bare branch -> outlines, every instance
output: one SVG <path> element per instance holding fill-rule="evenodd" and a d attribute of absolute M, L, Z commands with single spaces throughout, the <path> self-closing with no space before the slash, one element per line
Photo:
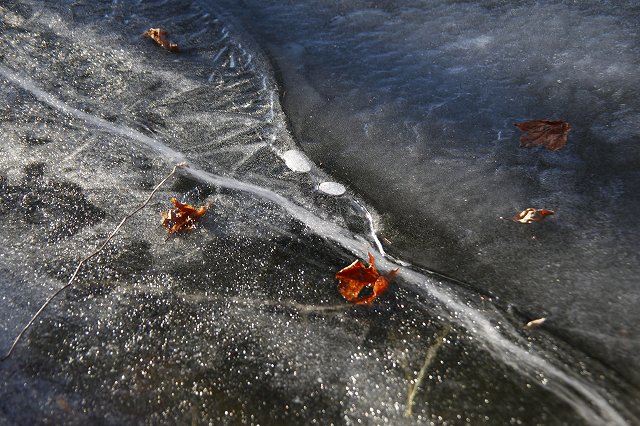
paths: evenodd
<path fill-rule="evenodd" d="M 24 327 L 15 339 L 8 351 L 0 360 L 3 361 L 9 358 L 22 337 L 40 315 L 57 296 L 72 285 L 78 274 L 82 266 L 89 260 L 101 252 L 120 229 L 128 220 L 141 210 L 148 205 L 152 198 L 155 194 L 167 180 L 175 174 L 178 168 L 186 167 L 186 163 L 181 163 L 174 166 L 171 172 L 160 181 L 154 188 L 146 200 L 132 212 L 122 219 L 112 232 L 103 242 L 99 247 L 79 262 L 74 272 L 66 284 L 49 297 L 31 319 Z"/>

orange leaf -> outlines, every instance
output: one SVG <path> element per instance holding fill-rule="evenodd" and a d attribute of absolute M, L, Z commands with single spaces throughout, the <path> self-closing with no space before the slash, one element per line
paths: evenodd
<path fill-rule="evenodd" d="M 373 255 L 368 253 L 370 266 L 366 267 L 360 260 L 356 260 L 350 265 L 337 272 L 335 277 L 339 280 L 338 289 L 341 294 L 346 300 L 355 304 L 370 304 L 378 297 L 388 290 L 390 283 L 398 273 L 398 269 L 393 270 L 382 277 L 375 267 Z M 372 291 L 370 294 L 361 296 L 361 292 L 366 288 Z"/>
<path fill-rule="evenodd" d="M 167 37 L 169 33 L 165 30 L 161 28 L 151 28 L 143 33 L 143 36 L 149 38 L 155 42 L 162 47 L 170 51 L 175 52 L 179 51 L 178 45 L 169 41 Z"/>
<path fill-rule="evenodd" d="M 543 120 L 532 120 L 513 124 L 525 133 L 520 138 L 520 147 L 528 148 L 541 145 L 550 150 L 555 151 L 559 150 L 564 147 L 567 141 L 568 134 L 571 128 L 570 124 L 564 121 L 559 120 L 555 121 Z"/>
<path fill-rule="evenodd" d="M 174 197 L 171 200 L 175 207 L 175 208 L 162 213 L 162 224 L 167 230 L 170 235 L 178 231 L 193 229 L 202 216 L 206 213 L 208 206 L 202 206 L 198 208 L 178 202 Z"/>
<path fill-rule="evenodd" d="M 551 210 L 543 209 L 528 208 L 512 217 L 513 220 L 524 224 L 528 224 L 534 222 L 539 222 L 543 220 L 546 216 L 555 214 L 555 212 Z"/>

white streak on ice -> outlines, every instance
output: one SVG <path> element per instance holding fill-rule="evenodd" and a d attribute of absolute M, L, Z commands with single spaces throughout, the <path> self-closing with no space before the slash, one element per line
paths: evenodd
<path fill-rule="evenodd" d="M 215 64 L 220 57 L 225 53 L 228 48 L 228 46 L 224 46 L 216 55 L 213 59 L 213 63 Z"/>
<path fill-rule="evenodd" d="M 226 28 L 222 28 L 221 33 L 222 31 L 222 37 L 217 40 L 214 44 L 218 44 L 225 40 L 227 37 L 228 39 L 229 34 L 228 30 Z"/>
<path fill-rule="evenodd" d="M 190 38 L 195 39 L 200 38 L 201 35 L 205 33 L 208 29 L 207 27 L 203 27 L 200 31 L 190 34 Z M 204 16 L 202 16 L 202 18 L 207 18 Z"/>
<path fill-rule="evenodd" d="M 378 250 L 382 256 L 386 256 L 384 249 L 378 237 L 376 232 L 372 215 L 364 205 L 357 201 L 354 201 L 363 212 L 368 222 L 370 229 L 370 235 L 376 246 Z"/>
<path fill-rule="evenodd" d="M 40 89 L 31 78 L 18 75 L 5 66 L 0 64 L 0 74 L 10 82 L 21 87 L 29 92 L 42 102 L 66 114 L 82 119 L 100 129 L 112 134 L 124 136 L 142 143 L 154 149 L 169 161 L 173 163 L 177 163 L 186 162 L 186 158 L 180 153 L 133 129 L 123 126 L 117 125 L 99 117 L 89 114 L 70 106 L 48 93 Z"/>
<path fill-rule="evenodd" d="M 269 122 L 273 122 L 275 119 L 275 98 L 276 98 L 275 94 L 275 90 L 272 90 L 270 94 L 270 109 Z"/>
<path fill-rule="evenodd" d="M 542 374 L 549 379 L 546 387 L 572 406 L 588 424 L 627 425 L 626 421 L 607 400 L 608 395 L 604 389 L 600 389 L 600 393 L 578 377 L 570 375 L 533 352 L 529 352 L 500 333 L 482 312 L 457 300 L 454 294 L 444 288 L 431 278 L 403 267 L 398 274 L 414 286 L 414 290 L 436 300 L 450 313 L 452 321 L 457 322 L 471 333 L 482 339 L 488 351 L 497 359 L 512 367 L 516 371 L 537 381 L 536 375 Z M 203 182 L 252 194 L 281 206 L 294 218 L 303 223 L 316 234 L 333 241 L 363 259 L 368 251 L 380 255 L 365 239 L 333 223 L 320 218 L 313 213 L 267 188 L 207 172 L 188 162 L 185 156 L 158 141 L 130 128 L 115 124 L 72 107 L 41 89 L 28 77 L 20 76 L 0 63 L 0 74 L 10 82 L 33 94 L 37 99 L 62 112 L 80 119 L 106 132 L 131 138 L 149 148 L 171 164 L 187 163 L 184 173 Z M 376 263 L 384 270 L 399 267 L 397 263 L 380 256 Z M 512 333 L 515 339 L 518 334 Z"/>
<path fill-rule="evenodd" d="M 445 304 L 451 315 L 470 332 L 479 335 L 487 343 L 486 348 L 493 356 L 511 367 L 516 371 L 529 377 L 532 381 L 537 382 L 537 375 L 542 374 L 549 379 L 546 386 L 558 396 L 568 402 L 587 423 L 598 425 L 602 424 L 611 425 L 628 425 L 623 417 L 612 407 L 607 399 L 578 378 L 571 376 L 541 357 L 510 341 L 500 334 L 492 323 L 481 312 L 458 301 L 447 291 L 432 285 L 428 289 L 423 285 L 427 279 L 421 274 L 405 268 L 400 270 L 399 274 L 409 282 L 414 283 L 418 292 L 424 292 L 428 296 L 434 297 Z M 384 261 L 378 263 L 384 266 Z"/>

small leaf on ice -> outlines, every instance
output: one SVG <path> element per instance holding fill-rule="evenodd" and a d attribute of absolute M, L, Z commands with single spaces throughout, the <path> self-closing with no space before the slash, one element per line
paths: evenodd
<path fill-rule="evenodd" d="M 179 51 L 178 45 L 169 41 L 167 37 L 169 33 L 165 30 L 161 28 L 151 28 L 143 33 L 143 36 L 149 38 L 155 42 L 162 47 L 170 51 L 175 52 Z"/>
<path fill-rule="evenodd" d="M 546 321 L 546 318 L 544 317 L 542 318 L 536 319 L 528 322 L 524 327 L 524 329 L 529 330 L 539 327 Z"/>
<path fill-rule="evenodd" d="M 554 121 L 544 120 L 532 120 L 513 124 L 525 133 L 520 138 L 520 146 L 527 148 L 541 145 L 550 150 L 555 151 L 559 150 L 564 147 L 567 141 L 568 134 L 571 128 L 570 124 L 564 121 L 558 120 Z"/>
<path fill-rule="evenodd" d="M 527 224 L 534 222 L 539 222 L 543 220 L 546 216 L 555 214 L 555 212 L 551 210 L 543 209 L 528 208 L 512 217 L 513 220 L 520 223 Z"/>
<path fill-rule="evenodd" d="M 202 206 L 198 208 L 178 202 L 174 197 L 171 200 L 175 207 L 175 208 L 162 213 L 162 224 L 167 230 L 169 234 L 172 234 L 179 231 L 193 229 L 202 216 L 206 213 L 208 206 Z"/>
<path fill-rule="evenodd" d="M 338 289 L 342 296 L 348 301 L 355 304 L 370 304 L 378 297 L 388 290 L 390 283 L 397 275 L 398 269 L 393 270 L 382 277 L 374 266 L 375 260 L 369 252 L 369 260 L 370 266 L 366 266 L 358 259 L 350 265 L 337 272 L 335 277 L 339 280 Z M 366 289 L 370 289 L 372 293 L 362 295 L 360 294 Z"/>

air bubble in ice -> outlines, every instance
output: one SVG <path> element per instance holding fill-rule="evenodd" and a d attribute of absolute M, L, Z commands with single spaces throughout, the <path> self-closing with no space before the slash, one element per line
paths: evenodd
<path fill-rule="evenodd" d="M 308 158 L 303 152 L 298 150 L 293 149 L 285 152 L 282 157 L 287 167 L 293 171 L 300 172 L 309 172 L 311 169 L 311 164 Z"/>
<path fill-rule="evenodd" d="M 320 184 L 318 188 L 321 191 L 327 194 L 337 196 L 343 195 L 346 191 L 346 188 L 342 184 L 335 182 L 328 181 Z"/>

